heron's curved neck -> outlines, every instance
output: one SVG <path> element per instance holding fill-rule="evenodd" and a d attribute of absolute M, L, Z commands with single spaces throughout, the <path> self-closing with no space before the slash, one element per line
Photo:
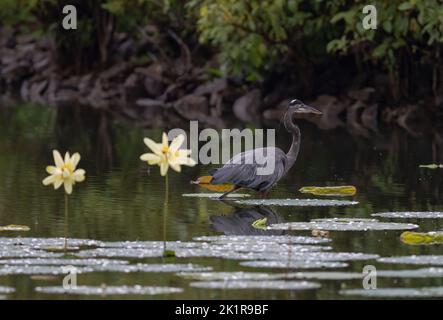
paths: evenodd
<path fill-rule="evenodd" d="M 289 162 L 287 166 L 287 170 L 288 169 L 293 166 L 297 158 L 299 151 L 300 147 L 301 135 L 299 127 L 293 121 L 293 116 L 294 112 L 290 110 L 287 110 L 289 111 L 285 114 L 284 123 L 285 127 L 289 133 L 291 133 L 292 137 L 292 141 L 291 146 L 289 150 L 286 154 Z"/>

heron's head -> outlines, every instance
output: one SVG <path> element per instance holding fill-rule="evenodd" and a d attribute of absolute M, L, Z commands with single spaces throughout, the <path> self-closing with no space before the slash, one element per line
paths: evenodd
<path fill-rule="evenodd" d="M 288 111 L 290 110 L 294 112 L 292 113 L 303 114 L 309 114 L 322 115 L 322 112 L 318 110 L 317 109 L 307 105 L 297 99 L 294 99 L 289 102 L 288 107 Z"/>

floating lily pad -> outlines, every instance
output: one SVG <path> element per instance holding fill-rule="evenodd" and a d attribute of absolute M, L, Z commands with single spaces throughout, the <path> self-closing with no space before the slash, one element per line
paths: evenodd
<path fill-rule="evenodd" d="M 339 293 L 343 295 L 368 297 L 377 298 L 385 297 L 388 298 L 420 298 L 439 297 L 443 297 L 443 287 L 424 287 L 422 288 L 393 288 L 371 289 L 359 289 L 341 290 Z"/>
<path fill-rule="evenodd" d="M 237 200 L 236 203 L 247 205 L 253 205 L 276 206 L 299 206 L 303 207 L 308 206 L 342 206 L 355 205 L 359 203 L 357 201 L 337 200 L 312 199 L 251 199 L 249 200 Z"/>
<path fill-rule="evenodd" d="M 21 238 L 8 238 L 4 237 L 0 239 L 0 246 L 4 245 L 7 246 L 22 246 L 26 247 L 26 246 L 38 249 L 42 247 L 60 246 L 60 245 L 64 244 L 64 238 L 33 238 L 27 237 Z M 104 243 L 96 240 L 86 239 L 81 239 L 69 238 L 68 241 L 70 246 L 81 247 L 92 247 L 100 246 Z"/>
<path fill-rule="evenodd" d="M 126 273 L 135 272 L 148 272 L 155 273 L 178 272 L 200 272 L 211 271 L 213 267 L 202 266 L 189 263 L 190 264 L 144 264 L 141 263 L 133 265 L 116 265 L 98 266 L 94 268 L 97 271 L 120 272 Z"/>
<path fill-rule="evenodd" d="M 306 254 L 330 249 L 330 247 L 299 245 L 258 244 L 256 245 L 245 244 L 235 243 L 237 244 L 216 245 L 201 249 L 184 249 L 176 252 L 177 257 L 189 258 L 196 257 L 213 257 L 236 260 L 246 260 L 265 259 L 278 256 L 276 259 L 283 258 L 286 252 L 292 252 L 295 256 L 295 253 L 301 254 L 305 253 Z"/>
<path fill-rule="evenodd" d="M 0 226 L 0 231 L 28 231 L 31 229 L 27 226 L 23 225 L 16 225 L 12 224 L 10 225 L 4 226 Z"/>
<path fill-rule="evenodd" d="M 239 252 L 268 252 L 272 253 L 285 252 L 295 252 L 302 253 L 323 251 L 327 251 L 333 248 L 329 246 L 309 245 L 290 244 L 265 242 L 264 243 L 250 242 L 245 242 L 241 243 L 237 242 L 238 243 L 213 243 L 207 248 L 202 249 L 208 249 L 216 251 L 220 251 L 227 250 Z"/>
<path fill-rule="evenodd" d="M 55 258 L 63 256 L 64 255 L 60 253 L 46 252 L 42 250 L 38 250 L 27 247 L 28 248 L 6 247 L 0 247 L 0 258 Z"/>
<path fill-rule="evenodd" d="M 371 215 L 376 217 L 393 218 L 402 218 L 409 219 L 407 218 L 420 219 L 430 219 L 443 218 L 443 212 L 438 212 L 427 211 L 423 212 L 390 212 L 376 213 Z"/>
<path fill-rule="evenodd" d="M 64 238 L 0 238 L 0 258 L 53 258 L 62 257 L 65 253 L 64 251 L 50 252 L 41 249 L 43 248 L 53 246 L 61 246 L 64 242 Z M 70 246 L 83 247 L 96 246 L 102 244 L 99 241 L 82 239 L 69 239 Z"/>
<path fill-rule="evenodd" d="M 443 268 L 421 268 L 423 269 L 403 270 L 377 270 L 377 277 L 384 278 L 418 278 L 443 277 Z M 341 280 L 362 279 L 364 275 L 362 272 L 332 272 L 328 271 L 326 272 L 302 272 L 291 274 L 297 278 L 309 279 L 322 280 Z"/>
<path fill-rule="evenodd" d="M 32 275 L 31 277 L 30 275 L 30 279 L 36 281 L 59 281 L 60 279 L 60 277 L 59 276 L 51 275 Z"/>
<path fill-rule="evenodd" d="M 332 272 L 327 271 L 329 272 L 300 272 L 293 274 L 297 278 L 307 279 L 326 280 L 343 280 L 362 279 L 364 275 L 360 272 Z"/>
<path fill-rule="evenodd" d="M 41 251 L 42 250 L 50 252 L 60 252 L 64 253 L 71 252 L 76 252 L 80 251 L 80 247 L 72 246 L 66 246 L 60 245 L 62 246 L 47 246 L 41 247 Z"/>
<path fill-rule="evenodd" d="M 309 222 L 294 222 L 275 224 L 268 227 L 268 229 L 279 230 L 313 230 L 344 231 L 359 231 L 382 230 L 402 230 L 415 229 L 420 226 L 414 224 L 381 222 L 375 219 L 366 219 L 344 218 L 333 218 L 331 219 L 314 219 Z"/>
<path fill-rule="evenodd" d="M 5 266 L 0 268 L 0 275 L 31 275 L 40 274 L 55 275 L 68 274 L 69 272 L 62 266 Z M 81 273 L 85 273 L 92 272 L 95 270 L 90 267 L 76 267 L 76 273 L 80 274 Z"/>
<path fill-rule="evenodd" d="M 438 232 L 430 232 L 426 233 L 412 232 L 406 231 L 408 232 L 403 232 L 400 237 L 401 241 L 404 243 L 412 245 L 421 245 L 442 244 L 443 242 L 443 233 L 442 231 Z"/>
<path fill-rule="evenodd" d="M 5 294 L 14 293 L 15 292 L 15 288 L 11 287 L 4 286 L 0 286 L 0 292 L 1 294 Z"/>
<path fill-rule="evenodd" d="M 443 168 L 443 164 L 429 164 L 427 165 L 419 165 L 420 168 L 424 168 L 433 169 Z"/>
<path fill-rule="evenodd" d="M 159 287 L 137 286 L 103 286 L 99 287 L 91 286 L 78 286 L 71 289 L 65 289 L 61 286 L 49 286 L 45 287 L 36 287 L 35 290 L 40 293 L 53 294 L 64 294 L 87 295 L 99 295 L 103 296 L 108 295 L 152 295 L 165 294 L 180 293 L 184 290 L 180 288 L 168 287 Z"/>
<path fill-rule="evenodd" d="M 267 260 L 280 260 L 285 261 L 289 260 L 312 261 L 352 261 L 371 260 L 379 258 L 379 255 L 375 254 L 358 253 L 350 252 L 312 252 L 283 251 L 279 252 L 266 253 L 266 255 L 262 255 L 260 259 Z"/>
<path fill-rule="evenodd" d="M 338 186 L 322 187 L 311 186 L 307 187 L 303 187 L 298 190 L 302 193 L 309 193 L 314 195 L 327 196 L 351 196 L 355 195 L 357 191 L 356 187 L 352 186 Z"/>
<path fill-rule="evenodd" d="M 236 258 L 247 253 L 259 252 L 290 251 L 305 252 L 329 250 L 332 248 L 325 246 L 318 246 L 309 244 L 325 243 L 331 241 L 309 237 L 281 236 L 215 236 L 213 237 L 202 237 L 196 238 L 197 242 L 167 242 L 167 248 L 174 250 L 177 257 L 221 257 L 228 258 L 234 254 Z M 119 243 L 117 247 L 112 247 L 113 244 L 105 243 L 105 247 L 81 251 L 77 256 L 88 257 L 131 257 L 136 258 L 153 257 L 160 256 L 163 251 L 163 242 L 146 242 L 140 243 L 130 242 L 127 249 Z M 306 244 L 298 245 L 297 242 Z"/>
<path fill-rule="evenodd" d="M 163 250 L 164 245 L 164 241 L 117 241 L 115 242 L 106 242 L 102 243 L 99 247 L 106 248 L 121 248 L 138 249 L 136 248 L 143 249 L 148 249 Z M 202 246 L 202 242 L 193 242 L 171 241 L 166 241 L 166 247 L 175 250 L 182 248 L 193 248 Z"/>
<path fill-rule="evenodd" d="M 237 281 L 205 281 L 191 282 L 190 286 L 199 288 L 214 289 L 260 289 L 283 290 L 302 290 L 317 289 L 321 287 L 321 285 L 317 283 L 302 281 L 283 281 L 279 280 L 263 281 L 254 281 L 241 280 Z"/>
<path fill-rule="evenodd" d="M 125 265 L 129 263 L 129 262 L 125 260 L 107 259 L 62 259 L 56 258 L 52 259 L 46 258 L 34 258 L 32 259 L 6 259 L 0 260 L 0 265 L 24 265 L 28 266 L 39 265 L 45 265 L 66 266 L 70 265 L 75 266 L 106 266 L 111 264 L 114 265 Z"/>
<path fill-rule="evenodd" d="M 396 264 L 400 264 L 423 265 L 434 265 L 443 266 L 443 255 L 413 255 L 409 256 L 401 256 L 385 257 L 377 259 L 377 261 L 383 263 Z"/>
<path fill-rule="evenodd" d="M 291 261 L 248 261 L 242 262 L 239 264 L 246 267 L 263 268 L 277 268 L 298 269 L 306 269 L 329 268 L 343 268 L 348 266 L 348 264 L 343 262 L 323 261 L 295 261 L 291 260 Z"/>
<path fill-rule="evenodd" d="M 222 193 L 190 193 L 188 194 L 182 194 L 183 197 L 188 197 L 207 198 L 218 198 L 222 196 L 224 194 Z M 226 196 L 229 198 L 241 198 L 248 197 L 252 196 L 249 194 L 235 193 L 231 193 Z"/>
<path fill-rule="evenodd" d="M 268 280 L 287 279 L 293 277 L 293 273 L 272 273 L 250 272 L 181 272 L 176 275 L 183 277 L 187 279 L 196 280 L 212 281 L 217 280 L 229 281 L 238 280 Z"/>
<path fill-rule="evenodd" d="M 377 277 L 394 278 L 423 278 L 438 277 L 442 277 L 443 275 L 443 268 L 420 268 L 422 269 L 404 270 L 377 270 Z"/>
<path fill-rule="evenodd" d="M 252 223 L 252 227 L 256 229 L 262 229 L 262 230 L 266 229 L 267 223 L 267 218 L 265 217 L 266 218 L 256 220 Z"/>
<path fill-rule="evenodd" d="M 98 248 L 94 249 L 90 249 L 81 251 L 75 254 L 76 256 L 86 258 L 101 257 L 112 258 L 116 257 L 133 258 L 146 258 L 159 257 L 163 257 L 163 249 L 157 248 L 159 249 L 152 249 L 130 248 Z"/>
<path fill-rule="evenodd" d="M 219 236 L 207 236 L 197 237 L 193 239 L 197 241 L 218 242 L 225 243 L 242 242 L 240 243 L 246 242 L 250 243 L 251 242 L 262 243 L 266 242 L 277 243 L 283 243 L 306 244 L 318 244 L 331 242 L 331 239 L 325 239 L 313 237 L 301 236 L 293 236 L 285 235 L 277 236 L 273 235 L 267 236 L 232 236 L 223 235 Z"/>

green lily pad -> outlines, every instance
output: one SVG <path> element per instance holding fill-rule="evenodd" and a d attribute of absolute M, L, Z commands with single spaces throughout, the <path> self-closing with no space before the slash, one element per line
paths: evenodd
<path fill-rule="evenodd" d="M 333 218 L 331 219 L 314 219 L 309 222 L 294 222 L 275 224 L 268 227 L 268 229 L 279 230 L 316 230 L 339 231 L 360 231 L 383 230 L 404 230 L 415 229 L 420 226 L 414 224 L 381 222 L 375 219 L 338 218 Z"/>
<path fill-rule="evenodd" d="M 0 275 L 35 275 L 39 274 L 48 275 L 65 275 L 69 272 L 62 266 L 19 266 L 13 265 L 15 266 L 5 266 L 0 268 Z M 80 274 L 81 273 L 89 273 L 94 271 L 94 269 L 90 267 L 86 267 L 82 266 L 83 267 L 76 267 L 76 273 Z"/>
<path fill-rule="evenodd" d="M 5 294 L 14 293 L 15 292 L 15 288 L 6 286 L 0 286 L 0 292 L 1 294 Z"/>
<path fill-rule="evenodd" d="M 400 264 L 423 265 L 434 265 L 443 266 L 443 255 L 413 255 L 409 256 L 401 256 L 385 257 L 377 259 L 377 261 L 383 263 L 396 264 Z"/>
<path fill-rule="evenodd" d="M 187 197 L 206 198 L 218 198 L 222 196 L 224 194 L 222 193 L 189 193 L 187 194 L 182 194 L 183 197 Z M 252 196 L 249 194 L 235 193 L 231 193 L 227 195 L 227 198 L 241 198 L 248 197 Z"/>
<path fill-rule="evenodd" d="M 443 212 L 438 212 L 427 211 L 423 212 L 389 212 L 377 213 L 370 215 L 372 216 L 379 217 L 390 218 L 421 219 L 430 219 L 443 218 Z"/>
<path fill-rule="evenodd" d="M 423 269 L 401 270 L 377 270 L 377 277 L 384 278 L 422 278 L 443 277 L 443 268 L 421 268 Z M 301 272 L 290 274 L 296 278 L 308 279 L 321 280 L 343 280 L 362 279 L 365 275 L 361 272 L 338 272 L 326 271 L 324 272 Z"/>
<path fill-rule="evenodd" d="M 144 249 L 140 248 L 96 248 L 94 249 L 83 250 L 75 254 L 77 257 L 86 258 L 94 258 L 98 257 L 111 258 L 137 258 L 141 259 L 144 258 L 163 257 L 163 248 L 148 248 Z"/>
<path fill-rule="evenodd" d="M 265 230 L 267 226 L 267 218 L 265 217 L 266 218 L 256 220 L 252 223 L 252 227 L 256 229 L 258 229 Z"/>
<path fill-rule="evenodd" d="M 327 243 L 332 241 L 331 239 L 303 236 L 277 235 L 279 236 L 273 235 L 265 236 L 255 235 L 251 236 L 233 235 L 222 235 L 218 236 L 207 236 L 197 237 L 193 239 L 197 241 L 202 241 L 224 243 L 234 243 L 238 242 L 242 243 L 246 242 L 251 243 L 282 243 L 305 244 L 316 244 Z"/>
<path fill-rule="evenodd" d="M 29 277 L 31 278 L 29 279 L 36 281 L 60 281 L 60 277 L 55 275 L 33 275 Z"/>
<path fill-rule="evenodd" d="M 289 261 L 266 261 L 258 260 L 256 261 L 248 261 L 242 262 L 239 264 L 246 267 L 263 268 L 273 268 L 296 269 L 307 269 L 330 268 L 344 268 L 348 266 L 348 264 L 343 262 L 325 261 L 298 261 L 300 260 L 295 261 L 291 260 Z"/>
<path fill-rule="evenodd" d="M 211 271 L 212 267 L 198 265 L 189 263 L 190 264 L 174 264 L 170 263 L 158 264 L 151 264 L 139 263 L 137 264 L 126 265 L 122 264 L 114 264 L 99 266 L 94 267 L 94 270 L 102 272 L 114 272 L 131 273 L 135 272 L 154 273 L 187 272 L 204 272 Z"/>
<path fill-rule="evenodd" d="M 178 276 L 193 280 L 210 281 L 226 281 L 249 280 L 272 280 L 287 279 L 293 277 L 291 273 L 273 273 L 251 272 L 244 272 L 240 271 L 238 272 L 185 272 L 177 273 Z"/>
<path fill-rule="evenodd" d="M 299 206 L 303 207 L 312 206 L 342 206 L 355 205 L 359 203 L 357 201 L 335 200 L 313 199 L 251 199 L 249 200 L 236 200 L 236 203 L 247 205 L 252 205 L 275 206 Z"/>
<path fill-rule="evenodd" d="M 129 262 L 125 260 L 107 259 L 72 259 L 50 258 L 30 258 L 26 259 L 0 259 L 0 265 L 17 266 L 32 266 L 36 265 L 45 266 L 65 266 L 69 265 L 76 266 L 97 266 L 118 265 L 127 265 Z"/>
<path fill-rule="evenodd" d="M 80 247 L 73 246 L 69 246 L 65 247 L 61 245 L 59 246 L 45 246 L 40 248 L 43 250 L 49 252 L 76 252 L 80 251 Z"/>
<path fill-rule="evenodd" d="M 424 287 L 422 288 L 392 288 L 370 289 L 357 289 L 343 290 L 339 291 L 340 295 L 354 296 L 358 296 L 376 298 L 415 298 L 443 297 L 443 287 Z"/>
<path fill-rule="evenodd" d="M 400 237 L 401 241 L 404 243 L 412 245 L 421 245 L 442 244 L 443 242 L 443 232 L 439 231 L 441 232 L 429 232 L 425 233 L 413 232 L 403 232 Z"/>
<path fill-rule="evenodd" d="M 23 232 L 30 231 L 30 227 L 23 225 L 18 225 L 13 224 L 5 226 L 0 226 L 0 231 L 18 231 Z"/>
<path fill-rule="evenodd" d="M 86 295 L 99 295 L 103 296 L 110 295 L 152 295 L 165 294 L 180 293 L 184 290 L 180 288 L 170 287 L 162 287 L 140 286 L 136 285 L 137 286 L 80 286 L 74 287 L 70 289 L 65 289 L 61 286 L 35 287 L 36 292 L 50 294 L 63 294 Z"/>
<path fill-rule="evenodd" d="M 314 195 L 327 196 L 352 196 L 356 194 L 357 190 L 354 186 L 336 186 L 324 187 L 311 186 L 307 187 L 303 187 L 299 189 L 299 192 L 304 193 L 309 193 Z"/>
<path fill-rule="evenodd" d="M 427 165 L 419 165 L 420 168 L 424 168 L 433 169 L 443 168 L 443 164 L 429 164 Z"/>
<path fill-rule="evenodd" d="M 205 281 L 191 282 L 190 286 L 199 288 L 214 289 L 261 289 L 284 290 L 302 290 L 317 289 L 321 287 L 321 285 L 317 283 L 312 282 L 300 281 L 284 281 L 280 280 L 258 281 L 239 280 L 237 281 Z"/>
<path fill-rule="evenodd" d="M 422 269 L 402 270 L 377 270 L 377 276 L 387 278 L 422 278 L 439 277 L 437 278 L 443 277 L 443 268 L 420 268 Z"/>

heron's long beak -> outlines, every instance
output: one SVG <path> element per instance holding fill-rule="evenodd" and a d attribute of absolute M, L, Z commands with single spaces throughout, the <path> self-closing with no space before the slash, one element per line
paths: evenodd
<path fill-rule="evenodd" d="M 307 110 L 304 112 L 318 115 L 320 115 L 324 114 L 319 110 L 315 108 L 305 104 L 304 107 Z"/>

